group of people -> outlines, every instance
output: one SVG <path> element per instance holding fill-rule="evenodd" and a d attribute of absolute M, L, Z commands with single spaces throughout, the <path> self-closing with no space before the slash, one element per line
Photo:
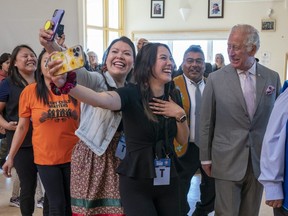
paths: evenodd
<path fill-rule="evenodd" d="M 20 205 L 22 215 L 32 215 L 34 210 L 34 199 L 37 172 L 39 172 L 45 191 L 45 198 L 43 215 L 60 215 L 177 216 L 186 216 L 190 210 L 187 198 L 191 179 L 199 169 L 201 174 L 200 199 L 196 204 L 193 216 L 204 216 L 215 210 L 215 215 L 227 216 L 236 215 L 254 216 L 259 214 L 263 188 L 271 190 L 271 173 L 284 173 L 284 152 L 283 147 L 274 152 L 271 142 L 278 138 L 280 131 L 286 134 L 286 119 L 280 126 L 274 119 L 281 120 L 276 116 L 284 102 L 286 96 L 280 96 L 273 111 L 274 103 L 279 95 L 281 86 L 278 73 L 263 66 L 256 61 L 255 55 L 260 46 L 259 32 L 251 25 L 235 25 L 231 30 L 228 40 L 227 49 L 230 62 L 227 66 L 223 66 L 223 56 L 216 55 L 215 71 L 207 78 L 203 76 L 206 68 L 204 52 L 199 45 L 192 45 L 188 47 L 183 56 L 181 67 L 183 74 L 172 78 L 175 65 L 170 49 L 166 44 L 143 41 L 136 54 L 135 46 L 129 38 L 123 36 L 111 42 L 103 59 L 101 70 L 93 73 L 84 68 L 59 76 L 53 76 L 62 66 L 62 60 L 49 60 L 51 53 L 62 50 L 54 41 L 50 41 L 53 31 L 41 29 L 39 35 L 40 43 L 44 48 L 38 58 L 33 50 L 28 45 L 20 45 L 13 50 L 8 75 L 0 85 L 0 126 L 5 129 L 8 142 L 11 146 L 8 158 L 3 167 L 3 173 L 10 178 L 12 166 L 16 168 L 21 183 Z M 282 207 L 283 189 L 278 186 L 279 196 L 267 193 L 267 204 L 274 208 L 275 215 L 288 215 Z M 276 164 L 271 162 L 282 151 L 281 160 Z M 279 172 L 274 171 L 275 166 L 283 167 Z M 267 124 L 270 129 L 263 140 Z M 126 77 L 132 74 L 132 78 L 129 83 Z M 279 183 L 283 182 L 283 176 L 279 176 Z"/>

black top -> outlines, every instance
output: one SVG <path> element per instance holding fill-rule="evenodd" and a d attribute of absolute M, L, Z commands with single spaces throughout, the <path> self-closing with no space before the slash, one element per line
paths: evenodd
<path fill-rule="evenodd" d="M 123 116 L 123 122 L 125 134 L 125 137 L 127 148 L 125 157 L 117 169 L 117 173 L 130 177 L 141 178 L 155 178 L 156 176 L 154 165 L 155 153 L 155 146 L 158 140 L 163 140 L 163 149 L 167 146 L 165 152 L 168 153 L 171 160 L 171 177 L 177 176 L 177 172 L 181 168 L 175 155 L 173 144 L 173 140 L 177 132 L 177 128 L 175 118 L 168 118 L 168 133 L 169 141 L 168 145 L 164 144 L 165 137 L 164 116 L 158 116 L 159 123 L 155 123 L 151 121 L 146 117 L 142 103 L 141 98 L 140 90 L 138 86 L 130 83 L 127 87 L 117 89 L 116 91 L 120 95 L 121 101 L 121 109 Z M 175 103 L 181 104 L 180 100 Z"/>
<path fill-rule="evenodd" d="M 25 87 L 24 85 L 18 86 L 12 83 L 11 78 L 7 78 L 1 82 L 0 89 L 0 102 L 4 102 L 6 103 L 5 108 L 4 117 L 7 122 L 14 121 L 18 122 L 19 121 L 18 110 L 19 104 L 19 100 L 21 93 Z M 22 147 L 32 147 L 32 123 L 30 120 L 30 126 L 26 136 L 21 146 Z M 6 130 L 6 134 L 7 140 L 9 147 L 10 148 L 12 141 L 13 136 L 15 132 L 15 131 Z"/>

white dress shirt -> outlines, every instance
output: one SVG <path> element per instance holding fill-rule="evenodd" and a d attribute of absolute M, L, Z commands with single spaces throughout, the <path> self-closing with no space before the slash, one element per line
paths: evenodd
<path fill-rule="evenodd" d="M 189 96 L 190 96 L 190 131 L 189 142 L 194 142 L 195 140 L 195 108 L 196 103 L 195 101 L 196 83 L 188 78 L 185 74 L 183 74 L 185 79 L 186 84 Z M 205 88 L 205 83 L 203 79 L 197 83 L 201 92 L 201 96 L 203 94 L 204 86 Z"/>

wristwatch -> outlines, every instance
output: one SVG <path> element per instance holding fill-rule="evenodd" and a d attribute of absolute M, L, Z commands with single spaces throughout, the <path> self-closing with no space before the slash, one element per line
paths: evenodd
<path fill-rule="evenodd" d="M 177 122 L 183 123 L 183 122 L 187 120 L 187 117 L 185 113 L 184 115 L 183 115 L 179 118 L 175 118 Z"/>

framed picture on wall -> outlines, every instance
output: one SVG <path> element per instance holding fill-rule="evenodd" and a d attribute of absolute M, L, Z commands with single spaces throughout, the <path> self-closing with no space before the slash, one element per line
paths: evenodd
<path fill-rule="evenodd" d="M 261 22 L 261 30 L 264 31 L 271 31 L 269 32 L 273 31 L 276 31 L 276 20 L 274 19 L 262 19 Z"/>
<path fill-rule="evenodd" d="M 224 0 L 208 0 L 208 18 L 223 18 L 224 14 Z"/>
<path fill-rule="evenodd" d="M 164 18 L 165 6 L 164 0 L 151 0 L 151 18 Z"/>

